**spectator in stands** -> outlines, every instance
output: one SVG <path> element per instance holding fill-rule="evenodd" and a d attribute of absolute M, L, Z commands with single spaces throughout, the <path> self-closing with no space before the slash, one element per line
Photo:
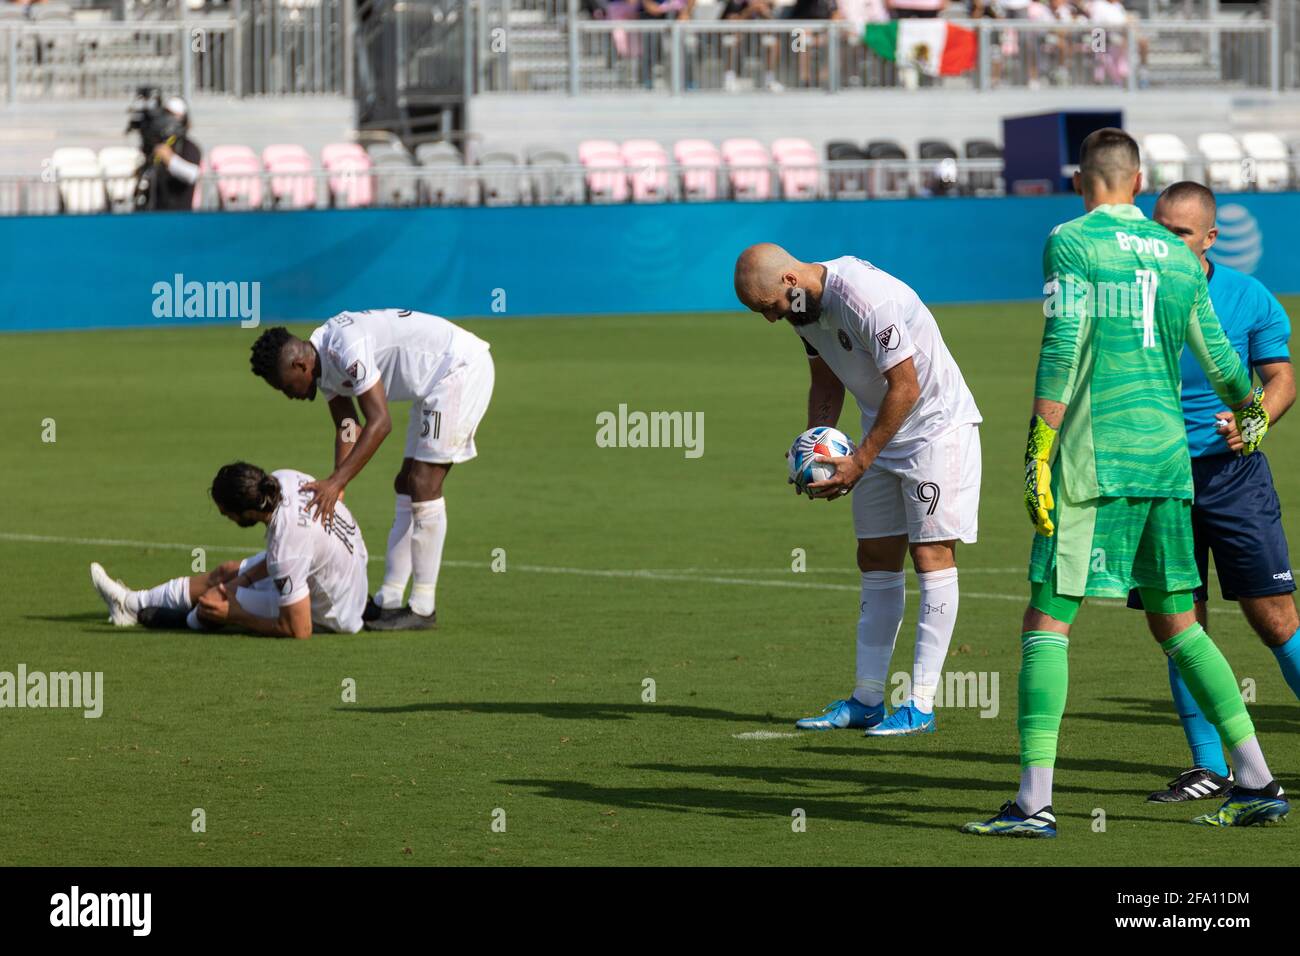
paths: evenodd
<path fill-rule="evenodd" d="M 695 0 L 639 0 L 639 18 L 653 20 L 690 19 L 694 6 Z M 652 88 L 654 83 L 654 69 L 656 64 L 664 61 L 663 49 L 666 37 L 660 32 L 648 32 L 632 39 L 640 39 L 641 73 L 642 81 L 647 88 Z"/>
<path fill-rule="evenodd" d="M 1124 7 L 1120 0 L 1085 0 L 1088 17 L 1092 23 L 1109 28 L 1106 34 L 1105 50 L 1097 51 L 1094 69 L 1094 83 L 1124 85 L 1129 75 L 1126 28 L 1129 22 L 1138 19 Z M 1139 36 L 1137 42 L 1140 64 L 1139 81 L 1144 87 L 1148 50 L 1147 37 Z"/>
<path fill-rule="evenodd" d="M 893 19 L 914 18 L 931 18 L 938 17 L 948 4 L 948 0 L 887 0 L 887 5 Z M 982 6 L 982 0 L 975 0 L 976 3 Z M 971 13 L 976 17 L 982 14 Z"/>
<path fill-rule="evenodd" d="M 836 0 L 795 0 L 792 4 L 784 8 L 780 16 L 785 19 L 796 20 L 817 20 L 836 21 L 844 19 Z M 827 34 L 815 34 L 805 38 L 805 45 L 802 52 L 796 55 L 800 85 L 806 88 L 812 85 L 811 69 L 816 50 L 825 48 L 827 38 Z M 821 65 L 824 69 L 826 57 L 822 56 Z M 824 82 L 820 76 L 818 82 Z"/>
<path fill-rule="evenodd" d="M 762 50 L 766 60 L 764 84 L 769 90 L 781 88 L 775 76 L 778 49 L 774 36 L 749 33 L 736 33 L 725 38 L 723 42 L 728 49 L 728 65 L 724 73 L 723 84 L 725 90 L 734 91 L 738 86 L 737 73 L 741 66 L 741 60 L 748 57 L 751 52 Z M 774 18 L 774 10 L 771 0 L 727 0 L 721 15 L 722 20 L 766 20 Z"/>
<path fill-rule="evenodd" d="M 194 190 L 200 176 L 201 149 L 189 136 L 189 115 L 188 106 L 183 98 L 176 96 L 164 101 L 164 109 L 176 119 L 180 127 L 180 133 L 155 146 L 152 152 L 152 162 L 147 162 L 141 177 L 142 200 L 137 208 L 153 210 L 190 211 L 193 207 Z"/>

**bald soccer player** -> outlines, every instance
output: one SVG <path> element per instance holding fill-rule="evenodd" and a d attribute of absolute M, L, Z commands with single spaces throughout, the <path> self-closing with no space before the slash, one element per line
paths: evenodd
<path fill-rule="evenodd" d="M 981 463 L 978 408 L 928 309 L 909 286 L 867 262 L 850 256 L 813 264 L 800 262 L 776 244 L 763 243 L 746 248 L 735 264 L 735 290 L 741 303 L 770 322 L 787 321 L 803 342 L 811 373 L 807 427 L 837 425 L 847 389 L 858 402 L 864 436 L 854 456 L 828 459 L 837 469 L 829 479 L 809 486 L 814 496 L 830 499 L 851 493 L 862 589 L 857 635 L 856 684 L 852 694 L 827 706 L 821 715 L 798 720 L 797 727 L 814 730 L 861 728 L 867 736 L 900 736 L 935 732 L 935 698 L 956 621 L 958 605 L 957 542 L 974 543 L 977 537 Z M 904 557 L 910 552 L 919 583 L 920 599 L 910 697 L 901 708 L 888 715 L 883 704 L 890 661 L 905 610 Z"/>

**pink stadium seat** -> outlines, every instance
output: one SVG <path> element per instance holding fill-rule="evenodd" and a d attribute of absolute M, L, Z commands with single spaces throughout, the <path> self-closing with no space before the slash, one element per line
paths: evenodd
<path fill-rule="evenodd" d="M 321 155 L 322 165 L 328 173 L 328 189 L 334 206 L 344 208 L 368 207 L 374 203 L 374 185 L 371 173 L 372 163 L 364 148 L 355 143 L 335 143 L 324 146 Z"/>
<path fill-rule="evenodd" d="M 590 158 L 582 164 L 586 169 L 586 183 L 592 202 L 625 202 L 628 198 L 628 175 L 622 159 L 616 156 L 606 156 L 598 155 Z"/>
<path fill-rule="evenodd" d="M 579 143 L 578 154 L 579 163 L 585 165 L 589 159 L 596 157 L 612 158 L 617 159 L 621 158 L 621 150 L 617 143 L 611 140 L 590 140 Z"/>
<path fill-rule="evenodd" d="M 293 209 L 311 208 L 316 205 L 316 182 L 311 158 L 302 146 L 295 144 L 276 144 L 265 147 L 262 154 L 262 161 L 267 171 L 273 174 L 270 180 L 271 198 L 277 207 Z"/>
<path fill-rule="evenodd" d="M 734 199 L 761 200 L 770 198 L 772 194 L 771 157 L 766 148 L 756 140 L 748 138 L 726 139 L 722 145 L 722 157 L 729 168 L 729 180 Z"/>
<path fill-rule="evenodd" d="M 681 176 L 682 197 L 687 200 L 704 201 L 717 200 L 719 191 L 719 175 L 722 165 L 721 153 L 710 141 L 699 139 L 679 140 L 674 147 L 674 157 L 678 165 L 684 167 Z"/>
<path fill-rule="evenodd" d="M 807 140 L 796 138 L 782 138 L 773 142 L 771 153 L 777 164 L 782 196 L 787 199 L 810 199 L 817 197 L 820 181 L 818 153 Z"/>
<path fill-rule="evenodd" d="M 219 209 L 255 209 L 261 207 L 263 194 L 261 177 L 262 167 L 258 158 L 249 147 L 240 145 L 220 145 L 213 148 L 208 157 L 209 168 L 217 174 L 216 191 Z"/>
<path fill-rule="evenodd" d="M 625 141 L 622 147 L 622 160 L 628 170 L 633 202 L 662 202 L 668 198 L 669 190 L 668 155 L 660 143 L 645 138 Z"/>

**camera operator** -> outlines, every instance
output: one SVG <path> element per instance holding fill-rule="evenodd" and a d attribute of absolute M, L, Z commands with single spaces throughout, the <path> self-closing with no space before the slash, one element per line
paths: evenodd
<path fill-rule="evenodd" d="M 189 116 L 188 107 L 183 97 L 174 96 L 163 101 L 155 94 L 141 112 L 141 120 L 132 124 L 140 130 L 146 159 L 140 173 L 136 195 L 136 208 L 140 210 L 192 210 L 194 191 L 200 174 L 201 149 L 188 135 Z"/>

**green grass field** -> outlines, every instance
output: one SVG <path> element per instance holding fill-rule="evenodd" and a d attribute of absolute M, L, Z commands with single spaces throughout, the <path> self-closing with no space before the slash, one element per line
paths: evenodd
<path fill-rule="evenodd" d="M 974 707 L 941 709 L 936 736 L 877 742 L 850 731 L 792 736 L 792 721 L 852 689 L 857 584 L 849 503 L 797 500 L 784 482 L 783 450 L 803 425 L 807 365 L 790 329 L 735 315 L 467 321 L 494 346 L 498 389 L 479 436 L 480 459 L 453 472 L 447 486 L 450 531 L 439 595 L 439 630 L 430 634 L 319 636 L 305 642 L 112 629 L 87 578 L 92 559 L 137 588 L 190 571 L 190 547 L 207 545 L 209 563 L 260 550 L 262 529 L 242 531 L 221 517 L 205 496 L 216 467 L 236 458 L 324 475 L 333 458 L 325 406 L 290 403 L 248 373 L 249 332 L 236 328 L 10 335 L 4 339 L 11 382 L 1 529 L 0 669 L 103 671 L 105 705 L 99 720 L 68 710 L 0 710 L 0 860 L 7 864 L 352 865 L 516 864 L 1179 864 L 1215 848 L 1214 860 L 1244 864 L 1292 863 L 1300 852 L 1300 825 L 1223 833 L 1186 822 L 1211 805 L 1152 806 L 1143 799 L 1188 762 L 1168 697 L 1164 662 L 1136 613 L 1090 604 L 1076 623 L 1056 797 L 1062 837 L 1054 842 L 977 840 L 957 833 L 960 823 L 988 815 L 1016 789 L 1018 635 L 1030 530 L 1020 504 L 1023 446 L 1040 318 L 1035 304 L 939 308 L 935 311 L 983 411 L 984 485 L 980 543 L 960 552 L 963 595 L 950 669 L 999 675 L 999 713 L 984 719 Z M 1271 658 L 1230 605 L 1218 603 L 1211 629 L 1241 677 L 1257 681 L 1256 722 L 1278 778 L 1300 788 L 1300 711 Z M 595 446 L 596 416 L 625 402 L 631 409 L 703 411 L 705 455 L 689 461 L 679 449 L 603 449 Z M 406 408 L 392 437 L 347 495 L 373 556 L 383 557 Z M 1285 421 L 1267 443 L 1284 502 L 1300 497 L 1300 452 Z M 910 669 L 914 605 L 904 624 L 893 670 Z M 806 549 L 807 572 L 791 572 L 792 549 Z M 57 441 L 42 442 L 42 420 L 54 418 Z M 344 679 L 356 680 L 356 703 L 342 702 Z M 489 568 L 496 548 L 506 551 L 505 573 Z M 192 832 L 193 809 L 205 811 L 206 832 Z M 791 828 L 795 808 L 806 811 L 806 832 Z M 644 679 L 655 681 L 656 701 L 643 702 Z M 1094 811 L 1106 812 L 1106 832 L 1093 832 Z"/>

